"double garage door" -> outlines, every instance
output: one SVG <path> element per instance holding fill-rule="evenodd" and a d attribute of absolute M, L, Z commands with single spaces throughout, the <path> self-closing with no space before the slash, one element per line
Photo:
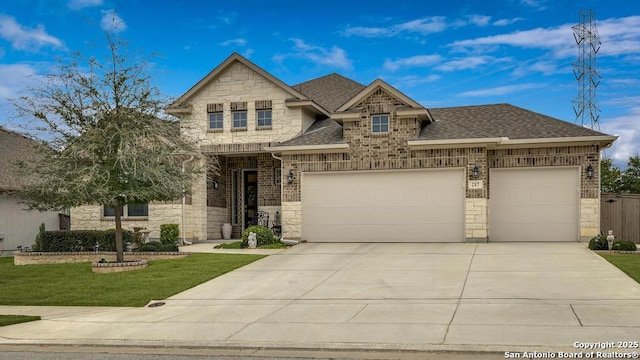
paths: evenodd
<path fill-rule="evenodd" d="M 304 240 L 312 242 L 464 242 L 464 169 L 451 169 L 449 170 L 431 170 L 305 173 L 302 178 L 302 231 Z"/>
<path fill-rule="evenodd" d="M 305 173 L 302 178 L 302 237 L 309 242 L 463 242 L 465 237 L 465 178 L 463 169 L 439 169 L 430 170 Z M 516 169 L 492 169 L 490 173 L 489 228 L 489 241 L 575 241 L 579 239 L 579 173 L 577 168 L 557 168 Z"/>

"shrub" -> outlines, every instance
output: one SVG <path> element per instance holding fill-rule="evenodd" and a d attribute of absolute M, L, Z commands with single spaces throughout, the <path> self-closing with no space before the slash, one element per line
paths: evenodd
<path fill-rule="evenodd" d="M 170 244 L 172 245 L 179 240 L 179 229 L 178 224 L 161 224 L 160 229 L 160 242 L 163 244 Z"/>
<path fill-rule="evenodd" d="M 153 241 L 146 243 L 139 247 L 138 251 L 143 252 L 155 252 L 162 251 L 160 250 L 163 246 L 164 245 L 157 241 Z"/>
<path fill-rule="evenodd" d="M 72 231 L 44 231 L 41 236 L 41 246 L 40 251 L 47 252 L 73 252 L 94 251 L 97 242 L 100 251 L 115 251 L 115 230 L 74 230 Z M 123 230 L 122 233 L 124 246 L 133 240 L 132 232 Z"/>
<path fill-rule="evenodd" d="M 627 251 L 636 251 L 637 249 L 636 245 L 634 242 L 626 240 L 620 240 L 618 241 L 614 241 L 614 242 L 612 246 L 612 250 Z"/>
<path fill-rule="evenodd" d="M 589 245 L 589 249 L 594 250 L 608 250 L 608 243 L 606 239 L 606 235 L 601 235 L 595 237 L 590 240 Z"/>
<path fill-rule="evenodd" d="M 266 227 L 262 226 L 251 226 L 244 231 L 242 235 L 242 242 L 241 247 L 244 248 L 248 247 L 248 237 L 250 232 L 256 232 L 257 246 L 265 245 L 274 243 L 279 240 L 272 234 L 271 230 Z"/>
<path fill-rule="evenodd" d="M 45 225 L 44 223 L 40 223 L 38 235 L 37 233 L 34 244 L 32 247 L 33 251 L 42 251 L 42 238 L 43 234 L 46 230 Z"/>
<path fill-rule="evenodd" d="M 172 244 L 164 244 L 166 245 L 162 245 L 159 250 L 161 252 L 176 252 L 178 251 L 178 247 L 176 245 Z"/>

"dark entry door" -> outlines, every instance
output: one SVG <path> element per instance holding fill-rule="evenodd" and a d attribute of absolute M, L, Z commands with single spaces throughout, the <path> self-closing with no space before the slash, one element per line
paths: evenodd
<path fill-rule="evenodd" d="M 257 224 L 258 198 L 258 182 L 257 171 L 254 170 L 250 171 L 244 171 L 244 192 L 243 196 L 244 200 L 244 228 L 247 228 L 249 226 Z"/>

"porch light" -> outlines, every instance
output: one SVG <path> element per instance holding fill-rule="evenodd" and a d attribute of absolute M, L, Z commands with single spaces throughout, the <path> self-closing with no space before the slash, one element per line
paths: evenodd
<path fill-rule="evenodd" d="M 478 178 L 479 176 L 480 171 L 478 166 L 476 165 L 475 164 L 472 170 L 472 177 L 474 178 Z"/>
<path fill-rule="evenodd" d="M 295 179 L 295 176 L 292 169 L 291 168 L 287 176 L 287 180 L 288 184 L 292 184 Z"/>
<path fill-rule="evenodd" d="M 589 165 L 586 170 L 587 177 L 590 179 L 592 179 L 594 174 L 594 170 L 592 166 L 590 165 Z"/>
<path fill-rule="evenodd" d="M 213 185 L 213 189 L 218 189 L 219 185 L 217 181 L 218 180 L 213 180 L 213 184 L 211 185 Z"/>

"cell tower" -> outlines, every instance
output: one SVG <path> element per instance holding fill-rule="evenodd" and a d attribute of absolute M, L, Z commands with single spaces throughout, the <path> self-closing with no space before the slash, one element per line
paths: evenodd
<path fill-rule="evenodd" d="M 596 89 L 600 82 L 601 77 L 596 68 L 596 56 L 600 48 L 601 44 L 596 26 L 595 13 L 589 9 L 582 9 L 579 13 L 579 24 L 572 27 L 575 40 L 578 46 L 579 55 L 577 61 L 573 63 L 573 68 L 574 74 L 578 83 L 578 94 L 574 101 L 574 111 L 576 115 L 576 124 L 583 126 L 588 126 L 592 129 L 599 130 L 599 122 L 600 110 L 596 103 Z"/>

